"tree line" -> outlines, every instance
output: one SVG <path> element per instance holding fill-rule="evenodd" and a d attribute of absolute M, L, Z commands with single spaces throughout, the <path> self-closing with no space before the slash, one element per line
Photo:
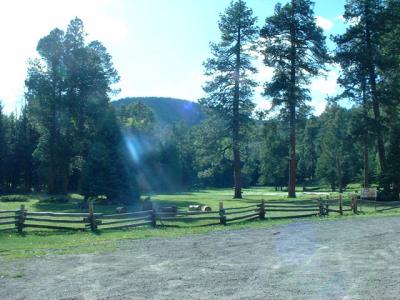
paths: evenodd
<path fill-rule="evenodd" d="M 272 101 L 273 109 L 279 114 L 278 118 L 287 123 L 288 145 L 288 197 L 296 197 L 295 187 L 298 180 L 298 161 L 300 152 L 296 148 L 299 133 L 298 124 L 303 115 L 310 115 L 310 109 L 307 103 L 311 100 L 309 86 L 313 77 L 324 75 L 328 64 L 338 64 L 341 68 L 339 83 L 345 92 L 329 101 L 333 102 L 341 98 L 354 102 L 356 106 L 362 107 L 362 113 L 358 121 L 363 124 L 362 130 L 364 154 L 364 186 L 369 187 L 370 172 L 369 163 L 371 151 L 376 151 L 378 158 L 379 176 L 378 181 L 385 195 L 398 198 L 399 186 L 397 163 L 394 161 L 399 148 L 395 141 L 397 137 L 396 131 L 398 120 L 399 89 L 398 87 L 399 59 L 398 55 L 400 19 L 399 2 L 394 0 L 347 0 L 343 17 L 347 23 L 347 28 L 344 34 L 331 37 L 337 46 L 331 54 L 328 50 L 323 30 L 317 26 L 313 8 L 314 3 L 309 0 L 292 0 L 284 5 L 278 3 L 272 16 L 266 18 L 264 26 L 260 29 L 256 26 L 256 18 L 243 0 L 233 1 L 222 15 L 218 25 L 221 32 L 220 42 L 210 44 L 212 57 L 205 62 L 205 73 L 209 78 L 204 88 L 207 95 L 201 103 L 228 120 L 227 125 L 231 133 L 233 156 L 235 193 L 233 198 L 241 198 L 241 164 L 240 151 L 241 131 L 245 136 L 248 132 L 246 124 L 251 120 L 254 106 L 251 99 L 256 84 L 250 75 L 257 71 L 252 64 L 251 56 L 252 52 L 258 52 L 263 56 L 265 65 L 273 68 L 273 79 L 264 83 L 264 95 Z M 343 188 L 344 173 L 344 149 L 348 147 L 345 141 L 341 140 L 340 150 L 334 144 L 330 156 L 337 156 L 330 162 L 336 166 L 338 185 Z M 340 129 L 339 123 L 334 135 L 344 138 L 352 138 Z M 339 114 L 336 122 L 341 122 L 346 116 Z M 321 166 L 320 175 L 324 174 L 326 167 Z M 375 140 L 374 144 L 370 143 L 371 138 Z M 329 144 L 331 140 L 327 139 L 325 143 Z M 326 109 L 334 109 L 333 105 Z"/>
<path fill-rule="evenodd" d="M 210 44 L 211 57 L 204 62 L 206 81 L 204 86 L 205 96 L 199 101 L 207 117 L 199 124 L 176 123 L 168 126 L 158 124 L 151 109 L 142 103 L 113 107 L 110 100 L 117 91 L 113 87 L 119 76 L 105 47 L 98 41 L 87 42 L 82 20 L 76 18 L 71 21 L 66 31 L 55 29 L 39 41 L 37 48 L 40 58 L 30 61 L 26 81 L 25 104 L 18 115 L 0 113 L 0 192 L 31 191 L 45 191 L 51 194 L 78 192 L 88 198 L 102 195 L 117 202 L 128 202 L 138 198 L 140 191 L 174 191 L 199 187 L 234 187 L 234 198 L 242 198 L 242 186 L 271 185 L 279 189 L 287 189 L 289 197 L 296 197 L 296 185 L 307 187 L 327 184 L 333 190 L 343 191 L 349 182 L 362 182 L 366 188 L 375 183 L 381 188 L 383 197 L 397 198 L 400 190 L 400 167 L 397 158 L 400 153 L 399 77 L 400 21 L 400 3 L 394 0 L 347 0 L 343 17 L 348 25 L 345 34 L 331 37 L 336 46 L 333 51 L 328 51 L 323 30 L 316 25 L 312 0 L 291 0 L 285 5 L 277 4 L 273 13 L 260 29 L 252 11 L 243 0 L 235 0 L 222 14 L 218 25 L 221 33 L 220 40 Z M 329 100 L 325 111 L 319 116 L 314 116 L 308 103 L 311 99 L 309 88 L 312 78 L 323 75 L 331 63 L 340 66 L 339 84 L 344 92 Z M 272 102 L 272 109 L 265 111 L 255 111 L 254 90 L 260 84 L 254 80 L 254 55 L 262 55 L 266 66 L 274 69 L 272 80 L 264 82 L 264 96 Z M 341 99 L 353 102 L 353 107 L 347 110 L 338 104 Z"/>

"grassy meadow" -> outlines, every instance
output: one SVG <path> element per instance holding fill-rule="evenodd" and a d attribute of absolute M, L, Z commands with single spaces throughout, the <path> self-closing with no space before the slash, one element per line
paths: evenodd
<path fill-rule="evenodd" d="M 126 240 L 154 237 L 164 237 L 171 238 L 191 234 L 204 233 L 219 230 L 225 230 L 255 227 L 264 227 L 293 221 L 289 219 L 283 220 L 268 220 L 268 217 L 278 217 L 283 215 L 300 214 L 289 212 L 269 212 L 267 207 L 267 221 L 238 222 L 225 227 L 220 225 L 205 227 L 193 227 L 194 224 L 183 223 L 177 225 L 187 225 L 183 228 L 168 228 L 161 226 L 156 229 L 148 227 L 142 227 L 125 230 L 103 230 L 96 233 L 87 232 L 74 232 L 57 230 L 25 229 L 23 236 L 13 232 L 0 232 L 0 260 L 10 260 L 35 257 L 40 257 L 51 254 L 84 253 L 111 251 Z M 296 199 L 288 199 L 286 192 L 275 191 L 275 189 L 258 187 L 243 190 L 243 199 L 232 199 L 232 189 L 213 189 L 179 193 L 145 195 L 150 196 L 152 200 L 165 205 L 177 205 L 179 210 L 186 210 L 189 205 L 198 204 L 209 205 L 214 212 L 218 210 L 219 202 L 223 202 L 225 208 L 238 207 L 260 203 L 261 199 L 268 201 L 275 201 L 281 205 L 293 205 L 293 200 L 300 205 L 316 204 L 316 200 L 322 199 L 330 203 L 330 208 L 338 209 L 338 193 L 331 193 L 327 190 L 321 189 L 311 192 L 303 192 L 299 188 Z M 28 211 L 75 212 L 87 212 L 77 205 L 83 201 L 82 196 L 75 194 L 71 194 L 66 197 L 51 197 L 41 194 L 31 194 L 27 195 L 9 195 L 0 197 L 0 210 L 17 210 L 23 203 Z M 116 205 L 104 205 L 100 201 L 95 203 L 95 211 L 108 214 L 115 213 Z M 345 208 L 348 208 L 350 198 L 361 187 L 353 185 L 343 194 Z M 362 204 L 360 215 L 368 216 L 377 215 L 373 204 Z M 342 217 L 333 212 L 328 218 L 313 217 L 308 220 L 318 221 L 324 219 L 333 219 Z M 383 213 L 379 215 L 391 215 L 400 213 L 400 208 Z M 128 208 L 129 211 L 140 210 L 140 204 Z M 349 211 L 345 216 L 354 217 Z"/>

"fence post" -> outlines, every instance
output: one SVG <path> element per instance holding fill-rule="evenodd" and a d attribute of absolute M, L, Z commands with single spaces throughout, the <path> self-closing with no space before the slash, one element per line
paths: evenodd
<path fill-rule="evenodd" d="M 25 213 L 26 215 L 25 205 L 21 204 L 20 209 L 20 210 L 16 212 L 16 225 L 18 232 L 18 233 L 22 234 L 23 233 L 23 229 L 25 220 Z"/>
<path fill-rule="evenodd" d="M 220 224 L 225 225 L 226 225 L 226 218 L 225 211 L 223 206 L 223 202 L 220 202 L 219 205 L 219 210 L 220 220 Z"/>
<path fill-rule="evenodd" d="M 156 216 L 156 210 L 154 204 L 155 203 L 151 203 L 151 226 L 154 228 L 156 228 L 156 224 L 157 226 L 156 221 L 157 221 Z"/>
<path fill-rule="evenodd" d="M 93 231 L 97 230 L 97 225 L 96 218 L 94 212 L 94 208 L 93 201 L 91 200 L 88 205 L 89 213 L 89 219 L 91 231 Z"/>
<path fill-rule="evenodd" d="M 339 212 L 342 217 L 343 215 L 343 198 L 341 193 L 339 196 Z"/>
<path fill-rule="evenodd" d="M 320 201 L 319 204 L 319 216 L 324 216 L 324 207 L 322 201 Z"/>
<path fill-rule="evenodd" d="M 265 220 L 266 211 L 265 210 L 265 201 L 263 198 L 261 201 L 260 212 L 259 214 L 260 220 Z"/>
<path fill-rule="evenodd" d="M 342 194 L 340 194 L 339 197 L 339 209 L 340 215 L 343 215 L 343 205 L 342 198 Z"/>
<path fill-rule="evenodd" d="M 353 213 L 356 214 L 357 214 L 358 210 L 357 212 L 357 197 L 353 197 L 352 200 Z"/>
<path fill-rule="evenodd" d="M 329 215 L 329 202 L 326 202 L 325 209 L 326 213 L 325 213 L 328 217 Z"/>

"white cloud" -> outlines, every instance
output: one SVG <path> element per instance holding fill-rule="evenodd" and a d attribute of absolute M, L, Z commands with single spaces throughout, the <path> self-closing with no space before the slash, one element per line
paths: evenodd
<path fill-rule="evenodd" d="M 313 80 L 311 84 L 310 89 L 312 100 L 310 104 L 314 109 L 316 115 L 320 115 L 324 111 L 326 104 L 326 97 L 337 95 L 338 91 L 337 79 L 339 75 L 337 69 L 334 69 L 327 72 L 326 78 L 321 77 Z"/>
<path fill-rule="evenodd" d="M 337 21 L 342 21 L 340 22 L 345 23 L 345 19 L 343 15 L 339 15 L 335 17 L 334 20 Z"/>
<path fill-rule="evenodd" d="M 335 93 L 337 89 L 337 82 L 338 74 L 336 71 L 332 70 L 327 73 L 327 74 L 326 78 L 322 77 L 321 77 L 314 79 L 311 85 L 311 90 L 312 92 L 321 94 L 326 95 L 331 95 Z"/>
<path fill-rule="evenodd" d="M 323 30 L 328 31 L 332 29 L 334 25 L 334 23 L 330 20 L 321 16 L 317 16 L 316 19 L 316 24 L 323 29 Z"/>
<path fill-rule="evenodd" d="M 269 110 L 272 106 L 271 101 L 265 99 L 262 101 L 258 102 L 256 106 L 256 110 Z"/>

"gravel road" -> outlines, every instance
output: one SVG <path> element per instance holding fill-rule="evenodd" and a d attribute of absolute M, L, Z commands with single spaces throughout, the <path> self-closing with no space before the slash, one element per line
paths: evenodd
<path fill-rule="evenodd" d="M 400 217 L 386 217 L 381 218 L 358 219 L 352 218 L 333 221 L 314 222 L 306 220 L 265 228 L 228 231 L 170 239 L 158 238 L 125 242 L 113 253 L 57 256 L 0 264 L 0 272 L 19 272 L 24 275 L 20 278 L 0 277 L 0 299 L 187 299 L 400 299 Z"/>

